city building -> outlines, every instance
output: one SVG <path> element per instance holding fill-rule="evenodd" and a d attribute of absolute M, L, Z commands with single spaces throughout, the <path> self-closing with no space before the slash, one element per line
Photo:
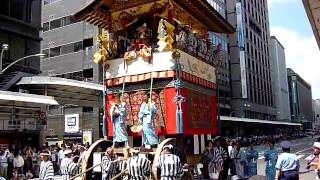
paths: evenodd
<path fill-rule="evenodd" d="M 94 83 L 102 83 L 101 74 L 102 71 L 97 64 L 93 63 L 93 55 L 94 51 L 93 44 L 93 40 L 97 34 L 97 28 L 94 26 L 84 22 L 78 21 L 72 18 L 73 14 L 86 5 L 90 1 L 86 0 L 78 0 L 74 1 L 68 0 L 44 0 L 42 6 L 42 29 L 41 36 L 43 40 L 41 43 L 41 48 L 43 53 L 47 54 L 46 58 L 41 63 L 41 67 L 42 75 L 54 77 L 58 77 Z M 89 131 L 93 132 L 93 140 L 96 140 L 100 135 L 100 109 L 92 106 L 86 106 L 86 103 L 80 103 L 84 105 L 68 103 L 61 106 L 50 106 L 48 114 L 48 123 L 47 134 L 52 134 L 59 140 L 70 140 L 81 141 L 82 135 L 82 131 Z M 65 116 L 72 114 L 79 114 L 80 128 L 77 133 L 67 133 L 64 128 L 59 128 L 64 124 Z"/>
<path fill-rule="evenodd" d="M 320 129 L 320 99 L 317 99 L 313 100 L 313 119 L 314 117 L 313 121 L 314 119 L 313 125 L 313 129 L 317 130 L 318 132 Z"/>
<path fill-rule="evenodd" d="M 24 58 L 32 55 L 39 54 L 41 37 L 39 37 L 39 30 L 41 26 L 41 0 L 27 0 L 23 1 L 11 0 L 2 0 L 0 8 L 0 50 L 3 55 L 0 59 L 0 71 L 0 144 L 0 148 L 4 147 L 8 148 L 19 147 L 32 144 L 38 147 L 39 134 L 42 128 L 42 124 L 38 120 L 38 115 L 47 104 L 58 104 L 52 97 L 47 97 L 27 94 L 26 90 L 19 89 L 15 84 L 23 77 L 38 74 L 40 73 L 40 62 L 39 56 Z M 22 60 L 10 66 L 8 65 L 20 59 Z"/>
<path fill-rule="evenodd" d="M 285 49 L 282 45 L 277 39 L 276 37 L 272 36 L 271 35 L 270 44 L 271 66 L 272 82 L 272 86 L 274 94 L 274 103 L 277 110 L 277 112 L 276 119 L 282 121 L 290 121 L 291 119 L 290 109 L 288 84 L 286 66 Z"/>
<path fill-rule="evenodd" d="M 227 34 L 211 32 L 209 34 L 209 38 L 212 43 L 212 44 L 216 45 L 220 44 L 221 54 L 221 62 L 219 67 L 217 70 L 218 75 L 217 76 L 217 88 L 219 92 L 219 98 L 217 95 L 217 103 L 218 111 L 219 115 L 224 116 L 229 116 L 231 112 L 232 113 L 231 107 L 231 103 L 230 70 L 230 64 L 229 47 L 228 49 L 229 42 Z M 223 18 L 227 20 L 226 1 L 222 0 L 207 0 L 207 1 L 221 16 Z"/>
<path fill-rule="evenodd" d="M 274 100 L 274 94 L 272 89 L 271 74 L 271 62 L 269 44 L 270 43 L 269 30 L 268 7 L 267 0 L 262 0 L 260 1 L 226 1 L 227 5 L 227 17 L 229 22 L 238 29 L 236 34 L 229 35 L 230 67 L 231 77 L 231 103 L 233 112 L 231 116 L 254 119 L 267 120 L 276 120 L 276 112 Z"/>
<path fill-rule="evenodd" d="M 3 51 L 2 65 L 2 69 L 5 69 L 9 64 L 18 59 L 26 56 L 40 53 L 40 45 L 41 37 L 39 37 L 39 30 L 41 26 L 41 20 L 40 16 L 41 12 L 41 0 L 28 1 L 2 0 L 0 8 L 0 46 L 6 43 L 9 47 L 8 50 Z M 17 63 L 11 67 L 6 72 L 7 78 L 3 76 L 1 77 L 0 90 L 8 90 L 14 85 L 18 78 L 9 77 L 9 72 L 11 76 L 22 76 L 26 74 L 39 74 L 40 64 L 39 57 L 32 57 Z"/>
<path fill-rule="evenodd" d="M 310 22 L 314 35 L 318 45 L 320 48 L 320 26 L 319 22 L 320 14 L 320 3 L 319 1 L 311 0 L 302 0 L 305 8 L 306 13 Z"/>
<path fill-rule="evenodd" d="M 291 68 L 287 68 L 288 79 L 289 93 L 290 105 L 291 117 L 291 121 L 294 122 L 299 122 L 303 124 L 304 128 L 309 129 L 310 129 L 313 121 L 312 99 L 312 96 L 311 85 L 304 80 L 300 75 L 294 72 Z"/>

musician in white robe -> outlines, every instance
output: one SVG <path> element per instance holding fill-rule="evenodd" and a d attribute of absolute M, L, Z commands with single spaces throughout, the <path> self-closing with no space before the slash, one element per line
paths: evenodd
<path fill-rule="evenodd" d="M 50 153 L 48 151 L 44 151 L 44 152 L 40 154 L 41 158 L 42 162 L 41 160 L 39 175 L 39 179 L 42 180 L 53 180 L 54 175 L 54 171 L 52 162 L 50 161 L 49 160 Z"/>

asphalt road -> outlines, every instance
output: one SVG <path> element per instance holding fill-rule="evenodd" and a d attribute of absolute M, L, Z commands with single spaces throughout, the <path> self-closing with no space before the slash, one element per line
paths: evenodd
<path fill-rule="evenodd" d="M 306 137 L 306 138 L 291 140 L 292 145 L 291 152 L 297 155 L 299 159 L 300 163 L 300 179 L 303 180 L 310 180 L 315 179 L 315 174 L 313 170 L 308 171 L 306 168 L 307 166 L 308 159 L 312 158 L 311 155 L 313 154 L 313 150 L 312 146 L 314 142 L 317 138 Z M 263 155 L 264 150 L 266 150 L 267 146 L 265 145 L 263 146 L 259 146 L 255 148 L 259 151 L 258 168 L 258 175 L 265 175 L 265 163 Z M 282 151 L 279 144 L 276 144 L 275 146 L 280 154 Z"/>

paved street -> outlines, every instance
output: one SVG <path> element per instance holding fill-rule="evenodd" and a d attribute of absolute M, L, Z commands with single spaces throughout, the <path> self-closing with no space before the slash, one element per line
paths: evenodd
<path fill-rule="evenodd" d="M 315 171 L 308 171 L 306 168 L 308 159 L 313 153 L 313 147 L 312 149 L 313 142 L 317 139 L 315 138 L 308 137 L 306 138 L 293 140 L 289 141 L 291 142 L 293 147 L 291 152 L 295 153 L 298 157 L 300 161 L 300 179 L 307 180 L 315 179 L 314 172 Z M 263 151 L 267 148 L 266 144 L 265 146 L 261 146 L 257 147 L 258 152 L 259 150 L 258 170 L 258 174 L 261 175 L 265 175 L 265 164 L 263 155 Z M 275 145 L 280 154 L 282 151 L 280 147 L 279 143 Z"/>

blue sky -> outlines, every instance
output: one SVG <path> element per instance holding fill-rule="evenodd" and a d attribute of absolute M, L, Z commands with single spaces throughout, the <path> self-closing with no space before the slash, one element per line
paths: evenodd
<path fill-rule="evenodd" d="M 275 35 L 280 42 L 284 46 L 286 55 L 286 61 L 287 67 L 290 67 L 309 83 L 312 85 L 313 97 L 314 99 L 320 98 L 320 76 L 320 71 L 318 67 L 320 67 L 320 52 L 315 39 L 308 19 L 305 12 L 302 0 L 268 0 L 269 8 L 269 13 L 270 35 Z"/>
<path fill-rule="evenodd" d="M 307 17 L 305 11 L 302 1 L 303 0 L 289 0 L 285 1 L 269 0 L 269 10 L 270 26 L 281 26 L 294 30 L 300 34 L 303 35 L 308 36 L 312 35 L 312 30 Z"/>

